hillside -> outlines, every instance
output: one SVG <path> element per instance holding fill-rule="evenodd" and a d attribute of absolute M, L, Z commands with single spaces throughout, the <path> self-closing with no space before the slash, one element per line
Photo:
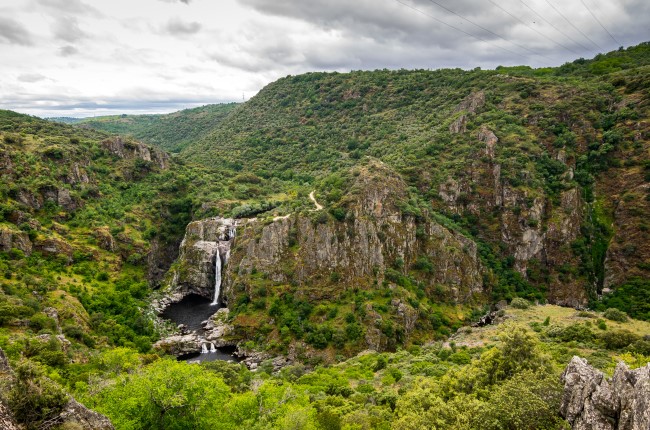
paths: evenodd
<path fill-rule="evenodd" d="M 562 370 L 578 354 L 609 375 L 620 360 L 640 369 L 650 358 L 650 43 L 551 68 L 500 67 L 496 70 L 389 70 L 307 74 L 279 79 L 244 104 L 206 106 L 167 115 L 110 117 L 65 124 L 0 110 L 0 424 L 16 421 L 27 428 L 78 428 L 66 412 L 77 404 L 68 394 L 109 417 L 117 429 L 184 428 L 418 429 L 423 428 L 567 428 L 565 399 L 577 387 L 559 382 Z M 216 347 L 232 347 L 245 364 L 218 361 L 191 365 L 175 358 Z M 188 303 L 186 313 L 195 314 L 194 299 L 212 311 L 192 327 L 160 318 L 171 307 Z M 602 406 L 615 420 L 624 419 Z"/>
<path fill-rule="evenodd" d="M 491 289 L 495 299 L 521 294 L 567 305 L 584 305 L 604 292 L 649 275 L 650 250 L 645 220 L 650 216 L 647 198 L 648 128 L 648 43 L 554 68 L 501 67 L 496 70 L 378 71 L 345 73 L 313 73 L 279 79 L 231 114 L 205 137 L 182 151 L 182 158 L 212 166 L 219 159 L 218 170 L 232 174 L 242 171 L 263 181 L 272 178 L 312 184 L 329 210 L 345 210 L 344 194 L 350 171 L 369 157 L 381 160 L 405 179 L 409 192 L 407 212 L 434 214 L 472 237 L 480 245 L 483 262 L 498 276 Z"/>
<path fill-rule="evenodd" d="M 195 141 L 200 140 L 207 131 L 215 128 L 238 105 L 235 103 L 225 104 L 209 105 L 180 111 L 169 114 L 149 115 L 130 115 L 108 116 L 77 119 L 63 118 L 50 118 L 54 121 L 74 124 L 115 134 L 131 137 L 173 153 L 178 152 Z"/>

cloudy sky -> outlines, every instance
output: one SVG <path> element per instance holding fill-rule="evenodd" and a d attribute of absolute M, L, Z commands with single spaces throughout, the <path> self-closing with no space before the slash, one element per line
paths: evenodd
<path fill-rule="evenodd" d="M 210 103 L 247 100 L 268 83 L 280 77 L 310 71 L 454 67 L 467 68 L 525 64 L 537 67 L 562 63 L 650 40 L 650 2 L 646 0 L 222 0 L 0 0 L 0 107 L 40 116 L 89 116 L 116 113 L 162 113 Z"/>

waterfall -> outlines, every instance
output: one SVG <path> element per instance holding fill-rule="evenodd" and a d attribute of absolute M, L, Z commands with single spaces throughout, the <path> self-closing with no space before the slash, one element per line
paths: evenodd
<path fill-rule="evenodd" d="M 217 249 L 215 263 L 215 283 L 214 296 L 211 305 L 217 305 L 221 302 L 219 301 L 223 275 L 223 270 L 229 259 L 231 246 L 234 240 L 236 231 L 236 222 L 231 219 L 226 219 L 219 229 L 217 244 Z"/>
<path fill-rule="evenodd" d="M 219 298 L 220 290 L 222 279 L 222 264 L 219 249 L 217 249 L 217 253 L 215 263 L 215 289 L 214 296 L 213 300 L 211 304 L 216 306 L 219 302 Z"/>
<path fill-rule="evenodd" d="M 210 343 L 210 350 L 208 350 L 212 353 L 217 352 L 216 347 L 215 349 L 214 343 Z"/>
<path fill-rule="evenodd" d="M 207 345 L 202 343 L 201 348 L 201 354 L 204 354 L 209 352 L 207 347 L 205 346 Z"/>

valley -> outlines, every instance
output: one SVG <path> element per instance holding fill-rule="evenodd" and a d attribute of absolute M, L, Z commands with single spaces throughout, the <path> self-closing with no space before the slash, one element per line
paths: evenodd
<path fill-rule="evenodd" d="M 625 388 L 632 405 L 643 403 L 650 349 L 650 46 L 646 43 L 551 68 L 499 67 L 494 70 L 384 70 L 302 74 L 278 79 L 246 102 L 204 106 L 170 114 L 49 120 L 0 110 L 0 389 L 0 423 L 9 429 L 286 428 L 306 429 L 535 428 L 562 429 L 591 418 L 574 414 L 565 399 L 575 388 L 562 370 L 599 379 L 631 374 L 642 383 Z M 611 410 L 596 404 L 598 419 L 647 423 L 642 407 Z M 585 367 L 574 356 L 585 358 L 593 369 Z M 478 323 L 487 313 L 492 324 Z"/>

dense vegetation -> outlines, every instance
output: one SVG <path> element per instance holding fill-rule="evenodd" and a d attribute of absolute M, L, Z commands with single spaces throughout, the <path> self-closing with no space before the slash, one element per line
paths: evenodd
<path fill-rule="evenodd" d="M 125 136 L 129 136 L 142 141 L 159 147 L 173 153 L 180 151 L 197 140 L 201 139 L 205 133 L 218 125 L 237 105 L 236 103 L 209 105 L 196 108 L 188 109 L 164 115 L 127 115 L 95 117 L 79 119 L 69 118 L 51 118 L 55 121 L 74 124 Z"/>
<path fill-rule="evenodd" d="M 309 74 L 286 77 L 266 87 L 246 104 L 207 106 L 168 115 L 97 118 L 73 127 L 0 110 L 0 344 L 16 370 L 16 381 L 8 384 L 0 374 L 1 397 L 28 428 L 38 428 L 63 406 L 68 392 L 112 419 L 118 429 L 175 428 L 417 429 L 422 428 L 566 428 L 558 416 L 559 372 L 573 354 L 587 356 L 593 365 L 610 372 L 616 358 L 640 366 L 650 359 L 649 325 L 630 319 L 650 320 L 650 201 L 649 120 L 650 44 L 644 44 L 555 68 L 500 67 L 495 70 L 387 71 Z M 407 267 L 396 258 L 383 275 L 386 282 L 365 288 L 351 286 L 332 300 L 316 300 L 291 288 L 271 288 L 263 273 L 253 272 L 251 283 L 230 303 L 231 317 L 248 341 L 241 348 L 287 353 L 292 342 L 300 340 L 338 365 L 324 366 L 322 357 L 292 351 L 299 361 L 275 373 L 269 360 L 255 373 L 238 364 L 220 362 L 195 365 L 175 362 L 150 348 L 159 335 L 147 302 L 175 257 L 187 222 L 209 216 L 258 217 L 266 223 L 276 216 L 302 211 L 315 224 L 350 222 L 350 205 L 355 168 L 379 158 L 408 183 L 407 197 L 399 202 L 402 215 L 421 223 L 430 219 L 476 242 L 485 273 L 486 296 L 460 307 L 442 291 L 423 291 L 421 280 L 431 275 L 433 263 L 426 255 Z M 504 240 L 503 231 L 533 230 L 543 233 L 574 222 L 579 232 L 571 243 L 555 243 L 543 260 L 532 258 L 522 270 L 515 245 Z M 388 310 L 397 292 L 417 311 L 419 328 L 438 343 L 460 330 L 449 344 L 404 340 L 403 329 Z M 485 312 L 487 301 L 508 300 L 521 325 L 496 326 L 500 333 L 462 327 Z M 594 312 L 539 315 L 543 307 L 530 305 L 580 288 Z M 362 352 L 366 333 L 365 318 L 378 317 L 389 352 Z M 145 158 L 135 137 L 179 154 L 172 158 Z M 307 196 L 314 189 L 326 209 L 315 212 Z M 488 131 L 499 137 L 493 154 L 486 145 Z M 342 275 L 333 270 L 326 282 L 337 285 Z M 512 197 L 508 203 L 495 204 L 499 195 Z M 567 204 L 574 192 L 578 196 L 574 207 Z M 133 136 L 121 140 L 109 133 Z"/>

